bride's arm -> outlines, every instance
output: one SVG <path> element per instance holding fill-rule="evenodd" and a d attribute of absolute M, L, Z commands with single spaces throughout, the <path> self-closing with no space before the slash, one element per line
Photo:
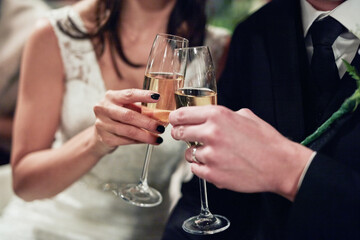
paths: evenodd
<path fill-rule="evenodd" d="M 64 90 L 64 72 L 56 37 L 50 24 L 47 20 L 42 20 L 28 41 L 25 48 L 22 62 L 19 94 L 15 119 L 13 144 L 11 161 L 13 172 L 13 187 L 16 194 L 27 201 L 51 197 L 65 189 L 91 169 L 104 155 L 110 152 L 120 145 L 144 142 L 153 144 L 159 141 L 157 133 L 158 122 L 126 107 L 134 102 L 142 101 L 155 102 L 151 97 L 152 93 L 148 91 L 138 90 L 109 91 L 103 101 L 93 108 L 97 117 L 95 125 L 90 127 L 72 138 L 58 149 L 51 149 L 51 145 L 54 139 L 54 135 L 59 125 Z"/>

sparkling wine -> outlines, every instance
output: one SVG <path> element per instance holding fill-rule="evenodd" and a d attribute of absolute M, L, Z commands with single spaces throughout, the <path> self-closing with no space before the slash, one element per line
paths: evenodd
<path fill-rule="evenodd" d="M 143 90 L 144 89 L 150 90 L 160 93 L 160 100 L 156 103 L 142 103 L 142 113 L 146 115 L 154 118 L 164 123 L 164 124 L 168 124 L 169 120 L 168 119 L 169 115 L 172 110 L 176 109 L 176 105 L 174 95 L 175 91 L 182 86 L 184 77 L 181 75 L 170 73 L 153 73 L 145 75 Z"/>
<path fill-rule="evenodd" d="M 178 108 L 188 106 L 197 106 L 212 105 L 216 105 L 217 103 L 217 93 L 212 90 L 205 88 L 181 88 L 183 89 L 179 89 L 175 92 L 175 96 L 176 106 Z"/>

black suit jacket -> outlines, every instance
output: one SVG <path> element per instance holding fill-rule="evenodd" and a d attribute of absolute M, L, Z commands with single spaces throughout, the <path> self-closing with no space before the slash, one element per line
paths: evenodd
<path fill-rule="evenodd" d="M 228 216 L 231 222 L 230 228 L 224 232 L 210 236 L 196 236 L 185 233 L 181 228 L 182 221 L 199 212 L 199 191 L 196 177 L 183 185 L 182 191 L 183 197 L 175 208 L 167 226 L 163 239 L 258 239 L 263 240 L 292 239 L 360 239 L 360 111 L 355 111 L 337 131 L 322 145 L 307 172 L 294 202 L 293 203 L 280 196 L 270 193 L 244 194 L 218 189 L 209 183 L 209 203 L 211 212 Z M 306 137 L 306 95 L 307 87 L 311 84 L 308 59 L 305 48 L 300 11 L 299 0 L 273 0 L 238 26 L 234 33 L 225 70 L 219 84 L 219 103 L 235 110 L 245 107 L 250 108 L 253 112 L 272 125 L 281 133 L 292 140 L 300 142 Z M 346 74 L 339 85 L 337 93 L 324 111 L 323 120 L 330 116 L 355 89 L 355 81 Z M 359 64 L 358 58 L 353 64 Z"/>

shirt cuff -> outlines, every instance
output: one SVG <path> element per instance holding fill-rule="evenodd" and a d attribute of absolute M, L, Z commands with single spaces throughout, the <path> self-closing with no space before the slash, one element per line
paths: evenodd
<path fill-rule="evenodd" d="M 314 151 L 307 162 L 303 170 L 298 182 L 297 189 L 298 191 L 302 183 L 306 173 L 312 161 L 316 155 L 317 153 L 318 152 Z"/>

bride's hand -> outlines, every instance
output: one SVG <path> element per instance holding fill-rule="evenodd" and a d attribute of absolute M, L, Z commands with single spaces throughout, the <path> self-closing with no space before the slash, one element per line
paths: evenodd
<path fill-rule="evenodd" d="M 118 146 L 123 145 L 138 143 L 160 144 L 162 142 L 162 138 L 158 136 L 159 133 L 163 133 L 165 129 L 161 122 L 141 114 L 141 106 L 137 105 L 138 102 L 154 103 L 158 101 L 160 95 L 152 91 L 137 89 L 125 89 L 127 90 L 107 91 L 104 99 L 94 107 L 94 112 L 96 116 L 95 129 L 95 133 L 97 144 L 101 147 L 101 151 L 110 152 Z"/>

